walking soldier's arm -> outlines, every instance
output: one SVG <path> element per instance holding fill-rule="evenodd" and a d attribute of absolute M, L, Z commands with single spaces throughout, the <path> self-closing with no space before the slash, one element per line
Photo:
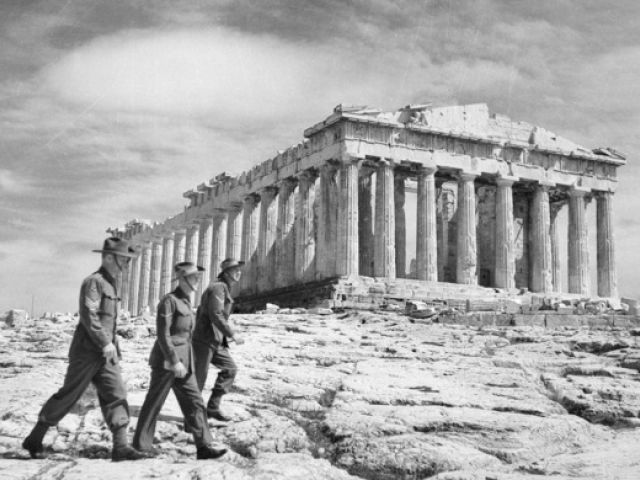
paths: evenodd
<path fill-rule="evenodd" d="M 165 360 L 172 366 L 178 363 L 179 359 L 171 340 L 171 333 L 170 331 L 175 307 L 170 296 L 166 296 L 159 304 L 156 319 L 157 337 L 158 343 L 163 354 Z"/>
<path fill-rule="evenodd" d="M 96 278 L 90 277 L 82 283 L 80 298 L 80 322 L 93 342 L 102 349 L 111 343 L 111 335 L 104 331 L 103 325 L 100 318 L 99 311 L 101 307 L 102 295 L 102 287 Z"/>
<path fill-rule="evenodd" d="M 234 338 L 234 333 L 227 320 L 225 312 L 225 298 L 226 296 L 224 288 L 220 285 L 214 285 L 208 297 L 208 303 L 207 307 L 210 320 L 214 329 L 216 328 L 223 333 L 227 338 Z"/>

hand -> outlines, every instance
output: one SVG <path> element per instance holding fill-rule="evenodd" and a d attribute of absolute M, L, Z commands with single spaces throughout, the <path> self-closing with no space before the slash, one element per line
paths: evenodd
<path fill-rule="evenodd" d="M 187 374 L 187 370 L 183 363 L 181 362 L 177 362 L 179 363 L 174 364 L 172 368 L 172 370 L 174 374 L 177 378 L 184 378 Z"/>
<path fill-rule="evenodd" d="M 244 341 L 245 340 L 240 337 L 235 336 L 234 335 L 233 340 L 236 344 L 241 345 L 245 343 Z"/>
<path fill-rule="evenodd" d="M 107 362 L 111 361 L 114 364 L 118 363 L 117 362 L 117 350 L 114 344 L 113 343 L 109 343 L 109 344 L 104 347 L 103 347 L 102 351 L 105 358 Z"/>

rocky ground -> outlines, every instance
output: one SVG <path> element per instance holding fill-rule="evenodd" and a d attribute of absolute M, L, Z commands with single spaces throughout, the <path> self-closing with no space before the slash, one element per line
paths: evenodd
<path fill-rule="evenodd" d="M 640 471 L 640 348 L 636 330 L 618 329 L 515 327 L 471 327 L 422 323 L 398 313 L 350 312 L 329 315 L 293 314 L 236 315 L 235 320 L 247 343 L 231 347 L 240 370 L 234 392 L 225 397 L 224 407 L 235 419 L 227 426 L 212 424 L 215 437 L 232 450 L 219 461 L 196 461 L 192 438 L 183 432 L 180 412 L 171 393 L 157 427 L 157 446 L 163 454 L 157 459 L 115 464 L 109 461 L 110 434 L 103 423 L 94 391 L 88 391 L 73 410 L 44 440 L 50 455 L 46 460 L 31 461 L 19 445 L 34 423 L 40 406 L 62 383 L 73 322 L 37 322 L 0 330 L 0 477 L 8 479 L 97 479 L 146 478 L 197 479 L 379 479 L 518 480 L 546 478 L 561 479 L 639 479 Z M 153 326 L 128 324 L 123 330 L 123 371 L 128 387 L 132 415 L 131 434 L 148 384 L 149 372 L 146 361 L 153 339 Z"/>

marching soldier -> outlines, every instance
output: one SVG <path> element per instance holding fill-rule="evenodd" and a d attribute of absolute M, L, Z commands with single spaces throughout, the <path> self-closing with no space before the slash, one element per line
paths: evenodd
<path fill-rule="evenodd" d="M 195 265 L 191 262 L 182 262 L 175 265 L 174 269 L 178 282 L 177 288 L 162 298 L 157 309 L 157 339 L 152 349 L 149 361 L 152 370 L 149 389 L 141 409 L 133 442 L 136 448 L 146 453 L 155 454 L 152 444 L 157 418 L 170 390 L 173 390 L 184 416 L 186 430 L 193 434 L 197 450 L 197 459 L 207 459 L 218 458 L 226 453 L 226 449 L 212 446 L 213 439 L 208 426 L 203 402 L 194 373 L 194 358 L 191 344 L 194 321 L 190 298 L 191 293 L 196 291 L 203 268 Z"/>
<path fill-rule="evenodd" d="M 127 440 L 127 428 L 129 421 L 129 412 L 126 397 L 126 389 L 121 376 L 119 361 L 121 357 L 116 336 L 116 326 L 118 314 L 118 297 L 115 278 L 135 254 L 129 246 L 127 241 L 116 237 L 106 238 L 102 250 L 92 250 L 102 254 L 101 267 L 83 281 L 80 291 L 79 304 L 79 322 L 76 328 L 69 351 L 69 363 L 63 386 L 45 403 L 40 412 L 37 423 L 22 445 L 30 454 L 31 458 L 44 458 L 42 441 L 48 429 L 56 425 L 71 409 L 91 382 L 96 387 L 100 404 L 104 418 L 112 433 L 113 442 L 112 461 L 145 459 L 145 455 L 129 446 Z"/>
<path fill-rule="evenodd" d="M 241 345 L 244 341 L 235 334 L 228 322 L 233 303 L 233 299 L 230 292 L 231 287 L 238 282 L 241 276 L 243 262 L 228 258 L 220 264 L 221 272 L 218 277 L 218 281 L 211 284 L 203 293 L 197 314 L 196 327 L 194 333 L 194 340 L 195 366 L 198 388 L 202 391 L 207 379 L 209 364 L 214 365 L 219 371 L 207 405 L 207 416 L 225 422 L 231 419 L 220 411 L 221 400 L 223 395 L 228 392 L 234 381 L 237 371 L 237 367 L 229 352 L 229 340 Z"/>

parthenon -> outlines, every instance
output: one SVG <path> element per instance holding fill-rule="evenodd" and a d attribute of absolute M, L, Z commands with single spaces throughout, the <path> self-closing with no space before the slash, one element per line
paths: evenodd
<path fill-rule="evenodd" d="M 586 149 L 545 129 L 489 112 L 486 104 L 454 106 L 409 105 L 393 113 L 371 108 L 337 106 L 329 117 L 304 131 L 304 141 L 235 177 L 222 173 L 184 193 L 189 203 L 182 212 L 160 222 L 131 221 L 122 228 L 112 228 L 107 231 L 131 240 L 142 252 L 123 273 L 121 293 L 123 309 L 135 314 L 148 307 L 153 311 L 160 297 L 172 288 L 172 264 L 188 259 L 206 268 L 204 285 L 217 277 L 220 261 L 230 256 L 246 261 L 237 300 L 257 306 L 273 299 L 293 305 L 323 298 L 335 305 L 361 304 L 376 293 L 379 298 L 452 298 L 468 295 L 512 295 L 523 290 L 544 295 L 572 294 L 586 296 L 617 297 L 612 210 L 618 167 L 626 164 L 625 157 L 611 148 Z M 587 203 L 596 200 L 597 288 L 591 290 Z M 407 198 L 415 194 L 415 218 L 408 217 Z M 561 210 L 569 223 L 560 229 Z M 566 242 L 566 256 L 561 255 L 561 242 Z"/>

